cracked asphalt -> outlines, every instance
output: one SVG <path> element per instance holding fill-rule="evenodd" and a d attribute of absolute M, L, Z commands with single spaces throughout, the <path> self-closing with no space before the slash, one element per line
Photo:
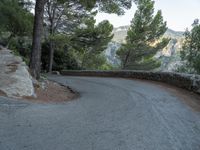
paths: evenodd
<path fill-rule="evenodd" d="M 66 85 L 79 92 L 80 95 L 78 99 L 69 102 L 56 104 L 50 103 L 36 103 L 20 100 L 16 100 L 0 97 L 0 150 L 200 150 L 200 112 L 195 110 L 182 100 L 182 96 L 155 84 L 137 80 L 130 80 L 113 78 L 77 77 L 51 76 L 50 79 Z M 188 93 L 182 93 L 187 95 L 192 102 L 196 98 L 200 100 L 198 96 L 194 98 L 192 94 Z"/>

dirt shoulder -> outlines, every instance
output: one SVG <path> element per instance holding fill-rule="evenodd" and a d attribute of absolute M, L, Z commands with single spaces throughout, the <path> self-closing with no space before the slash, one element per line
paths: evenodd
<path fill-rule="evenodd" d="M 45 82 L 41 84 L 41 86 L 35 88 L 35 93 L 37 96 L 36 98 L 32 97 L 26 97 L 22 98 L 25 99 L 36 102 L 55 102 L 53 103 L 65 102 L 70 101 L 78 97 L 78 93 L 72 90 L 71 88 L 64 86 L 52 81 L 46 80 Z"/>
<path fill-rule="evenodd" d="M 154 81 L 147 80 L 133 79 L 129 79 L 132 80 L 138 80 L 138 81 L 147 83 L 156 85 L 165 90 L 170 92 L 173 95 L 179 97 L 181 101 L 189 106 L 195 111 L 196 111 L 200 112 L 200 95 L 189 91 L 181 88 L 176 87 L 172 85 L 168 85 L 170 84 Z"/>
<path fill-rule="evenodd" d="M 45 81 L 39 83 L 41 84 L 36 87 L 35 88 L 35 96 L 29 97 L 28 96 L 19 98 L 19 97 L 15 99 L 27 100 L 27 101 L 43 103 L 56 103 L 65 102 L 73 100 L 78 97 L 79 94 L 71 89 L 71 88 L 64 86 L 52 81 L 46 80 Z M 2 96 L 7 97 L 7 96 L 4 92 L 0 91 L 0 96 Z"/>

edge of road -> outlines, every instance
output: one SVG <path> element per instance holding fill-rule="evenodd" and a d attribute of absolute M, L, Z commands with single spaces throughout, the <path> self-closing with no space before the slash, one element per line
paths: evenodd
<path fill-rule="evenodd" d="M 163 72 L 143 71 L 126 70 L 120 71 L 103 71 L 83 70 L 63 70 L 62 72 L 61 70 L 61 75 L 68 76 L 81 76 L 100 77 L 114 77 L 118 78 L 119 77 L 121 78 L 138 79 L 146 80 L 163 82 L 168 84 L 173 85 L 177 87 L 185 89 L 192 92 L 196 93 L 200 95 L 200 75 L 190 74 L 181 73 Z"/>

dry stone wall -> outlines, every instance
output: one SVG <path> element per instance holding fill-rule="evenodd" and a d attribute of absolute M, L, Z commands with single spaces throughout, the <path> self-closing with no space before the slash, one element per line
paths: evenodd
<path fill-rule="evenodd" d="M 141 71 L 130 71 L 126 70 L 128 71 L 62 71 L 61 73 L 62 75 L 75 76 L 87 76 L 106 77 L 114 77 L 131 78 L 148 80 L 157 81 L 167 83 L 178 87 L 183 88 L 196 93 L 200 94 L 200 75 L 186 74 L 179 73 L 163 72 L 159 72 Z"/>

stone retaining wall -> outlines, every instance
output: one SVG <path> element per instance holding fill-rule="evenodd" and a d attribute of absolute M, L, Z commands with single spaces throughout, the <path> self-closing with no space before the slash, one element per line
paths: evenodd
<path fill-rule="evenodd" d="M 177 73 L 165 72 L 159 72 L 141 71 L 62 71 L 61 73 L 62 75 L 75 76 L 87 76 L 106 77 L 116 77 L 129 78 L 142 79 L 156 81 L 164 82 L 178 87 L 183 88 L 196 93 L 200 94 L 200 75 L 186 74 Z"/>

